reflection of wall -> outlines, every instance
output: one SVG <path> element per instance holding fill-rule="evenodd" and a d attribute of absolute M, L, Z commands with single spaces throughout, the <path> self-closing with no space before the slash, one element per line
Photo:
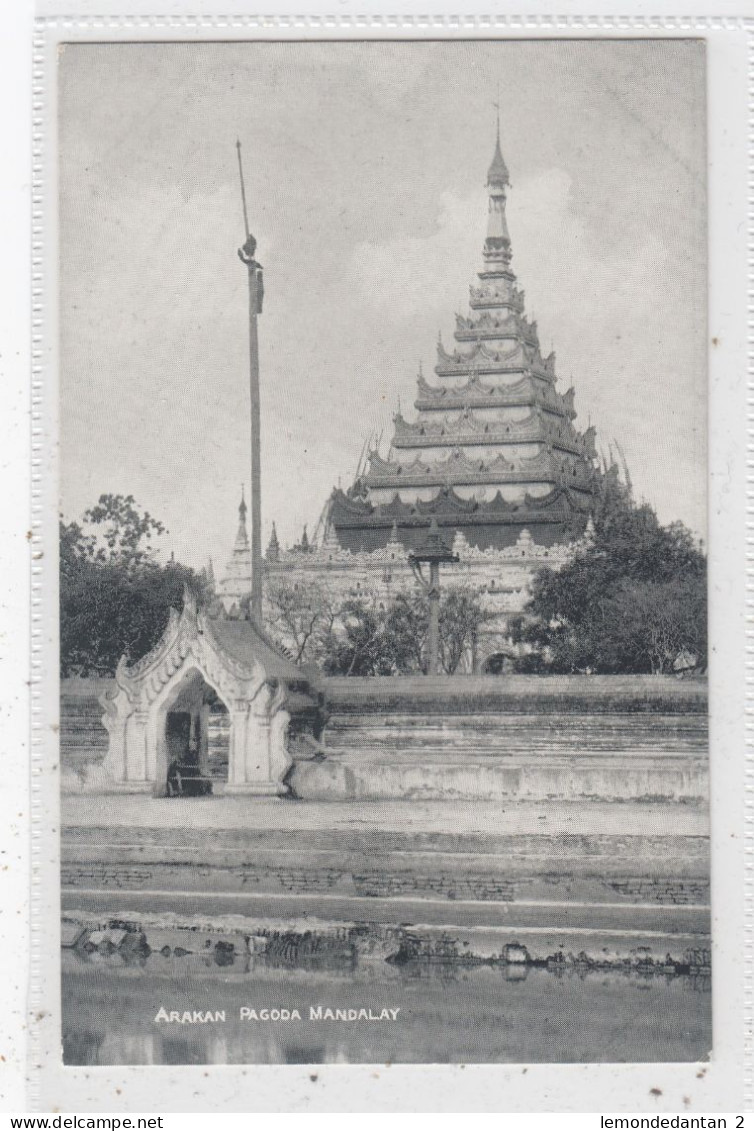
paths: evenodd
<path fill-rule="evenodd" d="M 63 1035 L 65 1064 L 73 1066 L 87 1066 L 107 1063 L 103 1057 L 102 1048 L 105 1037 L 105 1033 L 74 1029 L 73 1033 L 64 1031 Z M 75 1025 L 80 1020 L 74 1018 L 71 1023 Z"/>
<path fill-rule="evenodd" d="M 175 1026 L 174 1030 L 159 1035 L 160 1057 L 159 1063 L 170 1065 L 178 1065 L 199 1064 L 211 1062 L 211 1057 L 218 1052 L 222 1055 L 226 1055 L 226 1048 L 223 1042 L 214 1048 L 210 1033 L 198 1040 L 194 1038 L 190 1028 Z"/>
<path fill-rule="evenodd" d="M 151 1065 L 163 1063 L 161 1046 L 153 1032 L 124 1031 L 118 1026 L 106 1032 L 99 1047 L 99 1064 L 138 1064 Z"/>
<path fill-rule="evenodd" d="M 136 981 L 113 974 L 96 979 L 67 975 L 62 984 L 66 1063 L 73 1064 L 76 1051 L 98 1049 L 98 1064 L 199 1063 L 431 1063 L 698 1060 L 707 1056 L 710 1038 L 710 996 L 700 984 L 692 998 L 685 978 L 630 978 L 618 973 L 581 977 L 574 974 L 558 978 L 545 970 L 531 969 L 525 981 L 509 981 L 503 968 L 479 967 L 452 972 L 424 967 L 403 970 L 399 980 L 383 977 L 379 965 L 373 967 L 369 981 L 333 984 L 328 978 L 312 974 L 306 987 L 292 991 L 286 973 L 281 970 L 279 984 L 260 990 L 251 974 L 244 983 L 225 986 L 222 981 L 157 983 L 146 974 Z M 401 1009 L 398 1022 L 241 1022 L 236 1019 L 240 1005 L 299 1007 L 305 1017 L 310 1004 L 347 1008 L 394 1006 Z M 159 1000 L 175 1008 L 227 1009 L 226 1024 L 156 1026 L 153 1020 Z"/>

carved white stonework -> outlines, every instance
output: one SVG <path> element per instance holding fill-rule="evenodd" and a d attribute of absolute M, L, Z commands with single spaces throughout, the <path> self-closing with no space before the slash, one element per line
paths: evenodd
<path fill-rule="evenodd" d="M 227 710 L 230 721 L 229 764 L 227 790 L 268 795 L 282 794 L 288 790 L 283 781 L 292 761 L 285 744 L 290 716 L 284 706 L 286 697 L 283 683 L 270 679 L 261 661 L 252 655 L 246 664 L 232 658 L 219 644 L 213 632 L 211 620 L 199 609 L 187 590 L 181 615 L 171 611 L 169 623 L 160 641 L 145 657 L 129 667 L 122 658 L 115 674 L 115 690 L 102 696 L 100 701 L 105 711 L 102 721 L 110 737 L 104 768 L 113 784 L 123 791 L 164 791 L 168 766 L 166 730 L 167 714 L 179 698 L 185 703 L 187 697 L 198 716 L 206 718 L 201 699 L 205 684 L 215 691 Z"/>
<path fill-rule="evenodd" d="M 481 666 L 488 657 L 507 648 L 509 618 L 523 611 L 530 596 L 530 583 L 535 572 L 545 566 L 555 570 L 560 569 L 592 543 L 594 528 L 590 519 L 583 537 L 568 544 L 558 544 L 548 547 L 537 544 L 528 530 L 523 530 L 514 545 L 499 549 L 480 549 L 470 544 L 461 531 L 456 531 L 452 547 L 460 560 L 443 566 L 442 586 L 466 586 L 478 591 L 484 607 L 494 616 L 480 631 L 476 666 Z M 387 606 L 400 593 L 414 592 L 416 584 L 404 546 L 392 536 L 386 546 L 372 551 L 354 552 L 340 547 L 334 530 L 329 527 L 320 545 L 312 547 L 308 552 L 292 551 L 280 552 L 279 560 L 266 562 L 265 571 L 265 596 L 280 583 L 310 592 L 320 590 L 336 605 L 352 597 Z M 267 605 L 271 624 L 274 619 L 274 606 Z"/>

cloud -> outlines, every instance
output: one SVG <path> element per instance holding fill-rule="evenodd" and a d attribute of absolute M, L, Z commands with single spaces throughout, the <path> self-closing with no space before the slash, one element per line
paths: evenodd
<path fill-rule="evenodd" d="M 417 316 L 439 313 L 447 318 L 480 265 L 486 210 L 486 196 L 482 190 L 462 197 L 446 190 L 440 197 L 434 233 L 426 237 L 403 237 L 382 242 L 363 241 L 354 248 L 349 267 L 349 275 L 356 295 L 363 304 L 402 320 L 413 320 Z"/>
<path fill-rule="evenodd" d="M 409 413 L 418 362 L 430 373 L 438 329 L 448 344 L 480 262 L 488 206 L 483 188 L 475 189 L 490 155 L 491 108 L 485 87 L 503 83 L 505 152 L 515 179 L 508 210 L 516 270 L 545 348 L 555 345 L 562 388 L 574 381 L 581 423 L 590 413 L 604 443 L 619 438 L 640 489 L 668 519 L 703 514 L 705 314 L 703 177 L 703 68 L 678 63 L 679 44 L 661 46 L 662 67 L 646 44 L 460 43 L 251 44 L 82 45 L 67 52 L 61 65 L 61 320 L 63 351 L 62 506 L 75 517 L 104 490 L 130 492 L 168 524 L 178 556 L 200 564 L 208 548 L 223 562 L 234 538 L 239 481 L 248 478 L 248 366 L 245 277 L 236 257 L 241 225 L 234 141 L 238 130 L 244 140 L 248 192 L 268 285 L 260 329 L 265 537 L 274 516 L 283 542 L 299 536 L 303 521 L 313 524 L 338 476 L 347 484 L 369 431 L 390 435 L 397 398 Z M 693 176 L 655 138 L 678 141 Z M 618 95 L 602 97 L 606 73 Z"/>

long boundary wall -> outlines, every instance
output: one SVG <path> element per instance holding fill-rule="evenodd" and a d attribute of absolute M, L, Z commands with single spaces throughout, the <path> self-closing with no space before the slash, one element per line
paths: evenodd
<path fill-rule="evenodd" d="M 350 679 L 333 678 L 322 681 L 328 718 L 322 751 L 296 752 L 296 763 L 288 779 L 294 796 L 307 800 L 446 799 L 572 799 L 705 801 L 707 794 L 707 693 L 706 680 L 643 676 L 497 676 Z M 102 766 L 108 742 L 98 698 L 113 682 L 107 678 L 62 680 L 60 732 L 63 789 L 68 792 L 108 792 L 108 783 Z"/>

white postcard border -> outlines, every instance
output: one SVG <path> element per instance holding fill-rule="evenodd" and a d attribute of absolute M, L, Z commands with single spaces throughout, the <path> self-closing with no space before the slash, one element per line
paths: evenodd
<path fill-rule="evenodd" d="M 750 271 L 754 265 L 752 234 L 753 185 L 747 202 L 745 160 L 754 161 L 754 128 L 747 114 L 747 83 L 754 75 L 753 23 L 740 18 L 699 14 L 569 16 L 553 18 L 530 2 L 525 16 L 437 13 L 425 16 L 365 14 L 347 8 L 331 17 L 310 4 L 300 6 L 301 15 L 223 16 L 208 13 L 193 19 L 184 4 L 171 3 L 169 16 L 111 15 L 78 13 L 56 18 L 51 0 L 41 0 L 34 47 L 33 292 L 32 323 L 32 946 L 29 1061 L 33 1108 L 48 1111 L 444 1111 L 580 1111 L 715 1112 L 740 1110 L 751 1103 L 751 1078 L 744 1080 L 744 1040 L 752 1021 L 752 982 L 751 885 L 744 903 L 744 803 L 751 819 L 750 769 L 745 766 L 744 618 L 746 577 L 746 429 L 747 317 L 754 345 L 754 315 L 747 299 L 746 221 L 749 204 Z M 711 635 L 710 681 L 713 856 L 712 862 L 714 1055 L 701 1074 L 698 1064 L 316 1066 L 316 1082 L 309 1066 L 244 1066 L 63 1068 L 60 1054 L 57 570 L 57 217 L 55 61 L 59 45 L 69 40 L 224 39 L 475 38 L 561 36 L 642 37 L 704 36 L 708 50 L 710 342 L 710 461 L 709 476 Z"/>

